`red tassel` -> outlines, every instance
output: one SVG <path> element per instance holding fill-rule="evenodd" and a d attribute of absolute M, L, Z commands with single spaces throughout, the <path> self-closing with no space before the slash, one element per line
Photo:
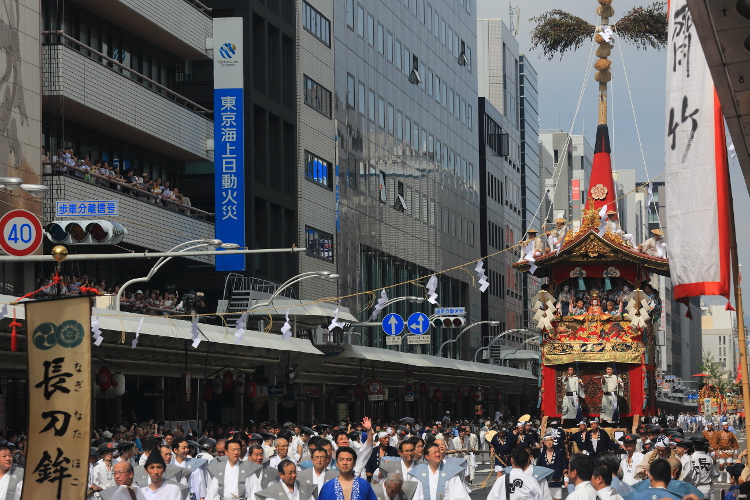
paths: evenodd
<path fill-rule="evenodd" d="M 687 318 L 692 320 L 693 318 L 692 313 L 690 308 L 688 308 L 686 313 L 685 316 Z"/>
<path fill-rule="evenodd" d="M 727 311 L 736 311 L 736 309 L 730 304 L 732 303 L 728 301 L 726 304 L 725 309 Z"/>
<path fill-rule="evenodd" d="M 17 333 L 16 328 L 22 326 L 22 324 L 16 320 L 16 312 L 14 307 L 13 322 L 9 323 L 12 329 L 11 338 L 11 351 L 16 352 L 18 347 L 17 344 Z"/>

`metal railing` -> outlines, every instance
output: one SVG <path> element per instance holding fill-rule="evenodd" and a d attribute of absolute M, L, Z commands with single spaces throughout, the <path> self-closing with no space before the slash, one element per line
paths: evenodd
<path fill-rule="evenodd" d="M 61 30 L 55 31 L 42 31 L 41 35 L 58 36 L 85 50 L 130 73 L 130 74 L 148 83 L 161 90 L 166 94 L 174 98 L 174 100 L 181 103 L 194 112 L 206 115 L 212 115 L 213 111 L 206 108 L 184 97 L 172 90 L 144 75 L 135 71 L 129 67 L 114 59 L 100 52 L 68 35 Z M 59 42 L 54 45 L 65 45 Z"/>
<path fill-rule="evenodd" d="M 208 7 L 199 1 L 197 0 L 185 0 L 186 2 L 190 4 L 198 10 L 209 15 L 206 13 L 212 12 L 212 8 Z"/>
<path fill-rule="evenodd" d="M 96 179 L 100 179 L 109 183 L 122 187 L 122 190 L 114 189 L 122 194 L 127 195 L 125 190 L 145 196 L 146 200 L 153 199 L 158 202 L 160 197 L 159 195 L 150 192 L 130 185 L 128 183 L 75 166 L 59 162 L 43 162 L 42 165 L 49 165 L 53 166 L 53 173 L 44 175 L 66 175 L 66 172 L 54 169 L 65 168 L 69 171 L 77 171 Z M 165 204 L 164 208 L 169 209 L 173 207 L 175 211 L 184 211 L 185 214 L 192 215 L 205 219 L 209 217 L 213 217 L 215 214 L 184 204 L 171 200 L 164 199 Z M 96 183 L 90 183 L 102 188 L 111 189 L 109 187 Z M 69 176 L 81 181 L 86 182 L 83 178 L 74 176 Z"/>
<path fill-rule="evenodd" d="M 245 276 L 234 273 L 230 273 L 226 278 L 223 299 L 226 300 L 231 300 L 234 291 L 255 291 L 271 295 L 279 288 L 280 284 L 258 278 Z M 296 296 L 293 286 L 282 291 L 281 296 L 294 299 Z"/>

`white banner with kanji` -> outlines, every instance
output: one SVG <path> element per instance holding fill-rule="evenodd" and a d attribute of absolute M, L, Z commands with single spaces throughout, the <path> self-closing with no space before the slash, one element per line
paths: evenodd
<path fill-rule="evenodd" d="M 704 295 L 719 295 L 728 296 L 730 283 L 730 211 L 726 146 L 723 117 L 710 72 L 686 0 L 671 0 L 669 7 L 669 29 L 667 71 L 665 150 L 665 165 L 666 215 L 661 221 L 666 231 L 671 274 L 675 299 Z"/>

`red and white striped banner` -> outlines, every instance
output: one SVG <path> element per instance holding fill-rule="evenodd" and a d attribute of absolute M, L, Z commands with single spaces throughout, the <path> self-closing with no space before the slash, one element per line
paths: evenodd
<path fill-rule="evenodd" d="M 730 281 L 730 204 L 728 186 L 728 168 L 723 116 L 713 82 L 686 0 L 671 0 L 669 7 L 669 29 L 667 73 L 665 150 L 666 229 L 671 275 L 676 300 L 703 295 L 729 295 Z"/>

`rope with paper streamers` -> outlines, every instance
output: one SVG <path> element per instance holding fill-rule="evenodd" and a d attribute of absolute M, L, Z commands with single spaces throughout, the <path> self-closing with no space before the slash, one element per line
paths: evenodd
<path fill-rule="evenodd" d="M 528 242 L 522 242 L 471 261 L 435 272 L 429 275 L 416 278 L 402 282 L 377 288 L 373 290 L 364 291 L 336 297 L 325 297 L 300 304 L 300 306 L 308 306 L 326 302 L 338 302 L 344 299 L 356 297 L 369 294 L 373 298 L 372 303 L 380 290 L 385 290 L 411 284 L 417 286 L 426 288 L 428 301 L 436 299 L 437 279 L 439 275 L 446 274 L 452 271 L 463 269 L 467 266 L 475 265 L 481 261 L 522 247 Z M 615 201 L 622 199 L 647 186 L 665 175 L 661 174 L 656 177 L 635 187 L 635 188 L 619 197 Z M 193 326 L 197 328 L 195 320 L 199 317 L 188 313 L 159 316 L 162 318 L 192 318 Z M 53 285 L 54 283 L 25 295 L 17 300 L 8 304 L 17 305 L 20 300 L 28 297 Z M 263 309 L 255 309 L 251 312 L 266 312 L 270 314 L 277 307 L 270 307 Z M 207 316 L 222 317 L 237 314 L 235 311 L 231 313 L 215 313 Z M 99 294 L 97 290 L 87 287 L 80 287 L 81 291 Z M 575 222 L 583 221 L 583 217 L 565 223 L 565 227 L 571 226 Z M 117 314 L 102 314 L 98 316 L 111 317 L 120 316 Z M 194 348 L 200 343 L 200 339 L 194 339 Z M 428 278 L 427 287 L 420 282 Z M 0 202 L 8 203 L 5 199 Z"/>

